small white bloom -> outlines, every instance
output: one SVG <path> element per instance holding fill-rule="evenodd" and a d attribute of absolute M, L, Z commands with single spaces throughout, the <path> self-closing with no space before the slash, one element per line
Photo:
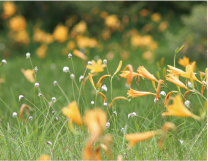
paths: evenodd
<path fill-rule="evenodd" d="M 37 81 L 35 84 L 35 87 L 39 87 L 39 83 Z"/>
<path fill-rule="evenodd" d="M 82 74 L 79 78 L 79 82 L 81 82 L 81 81 L 84 77 Z"/>
<path fill-rule="evenodd" d="M 181 145 L 182 145 L 184 141 L 181 139 L 180 140 Z"/>
<path fill-rule="evenodd" d="M 58 117 L 54 118 L 57 120 L 55 121 L 58 121 Z"/>
<path fill-rule="evenodd" d="M 30 58 L 30 53 L 28 53 L 30 52 L 26 53 L 26 57 L 27 59 Z"/>
<path fill-rule="evenodd" d="M 34 69 L 37 74 L 38 69 L 37 67 L 37 65 Z"/>
<path fill-rule="evenodd" d="M 72 56 L 72 54 L 70 52 L 68 55 L 68 58 L 71 58 Z"/>
<path fill-rule="evenodd" d="M 121 132 L 124 133 L 124 128 L 121 128 Z"/>
<path fill-rule="evenodd" d="M 42 93 L 38 93 L 38 96 L 43 96 Z"/>
<path fill-rule="evenodd" d="M 161 90 L 160 95 L 165 96 L 166 96 L 166 94 L 163 90 L 162 92 Z"/>
<path fill-rule="evenodd" d="M 188 108 L 190 108 L 190 101 L 188 100 L 187 99 L 184 103 L 184 105 Z"/>
<path fill-rule="evenodd" d="M 33 120 L 33 116 L 29 116 L 29 120 Z"/>
<path fill-rule="evenodd" d="M 103 104 L 106 108 L 107 106 L 107 102 L 104 102 Z"/>
<path fill-rule="evenodd" d="M 52 97 L 52 101 L 55 102 L 56 102 L 56 98 L 54 97 Z"/>
<path fill-rule="evenodd" d="M 69 67 L 65 66 L 63 69 L 63 72 L 69 72 Z"/>
<path fill-rule="evenodd" d="M 12 116 L 15 118 L 16 116 L 17 118 L 17 112 L 13 112 Z"/>
<path fill-rule="evenodd" d="M 103 64 L 107 64 L 107 60 L 105 58 L 103 61 Z"/>
<path fill-rule="evenodd" d="M 128 116 L 128 120 L 129 118 L 130 117 L 135 117 L 136 115 L 136 113 L 134 111 L 133 113 L 129 113 Z"/>
<path fill-rule="evenodd" d="M 117 112 L 115 111 L 112 113 L 115 114 L 117 117 Z"/>
<path fill-rule="evenodd" d="M 74 79 L 75 78 L 74 74 L 71 74 L 70 77 L 72 79 Z"/>
<path fill-rule="evenodd" d="M 190 81 L 188 81 L 188 87 L 192 88 L 192 85 Z"/>
<path fill-rule="evenodd" d="M 156 98 L 155 98 L 154 101 L 155 104 L 156 102 L 157 101 L 160 99 Z"/>
<path fill-rule="evenodd" d="M 4 58 L 2 61 L 2 63 L 3 63 L 7 64 L 7 62 Z"/>
<path fill-rule="evenodd" d="M 23 95 L 19 95 L 19 101 L 25 97 Z"/>
<path fill-rule="evenodd" d="M 91 104 L 94 105 L 94 101 L 91 101 Z"/>
<path fill-rule="evenodd" d="M 107 91 L 107 86 L 104 84 L 105 85 L 101 86 L 101 90 L 104 91 L 108 92 Z"/>
<path fill-rule="evenodd" d="M 88 61 L 88 65 L 92 65 L 92 62 L 90 61 Z"/>
<path fill-rule="evenodd" d="M 53 114 L 56 112 L 53 110 L 52 113 Z"/>
<path fill-rule="evenodd" d="M 48 141 L 47 140 L 47 144 L 51 146 L 52 146 L 52 142 Z"/>
<path fill-rule="evenodd" d="M 55 87 L 57 85 L 57 81 L 54 81 L 53 84 Z"/>
<path fill-rule="evenodd" d="M 109 128 L 110 127 L 110 123 L 108 121 L 106 124 L 106 128 Z"/>

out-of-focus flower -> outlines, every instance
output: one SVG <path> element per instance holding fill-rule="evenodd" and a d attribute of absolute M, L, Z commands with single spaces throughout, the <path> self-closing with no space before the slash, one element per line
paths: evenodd
<path fill-rule="evenodd" d="M 181 66 L 186 67 L 189 63 L 189 58 L 185 56 L 183 56 L 183 59 L 179 59 L 178 64 L 183 65 Z"/>
<path fill-rule="evenodd" d="M 104 69 L 102 68 L 106 67 L 106 64 L 102 64 L 102 60 L 100 58 L 97 62 L 97 64 L 93 59 L 92 61 L 92 65 L 87 65 L 87 68 L 91 70 L 91 73 L 98 73 L 103 71 Z"/>
<path fill-rule="evenodd" d="M 137 91 L 130 88 L 131 89 L 127 91 L 128 98 L 129 97 L 137 97 L 149 95 L 157 95 L 154 93 L 143 91 Z"/>
<path fill-rule="evenodd" d="M 161 91 L 160 94 L 160 95 L 165 96 L 166 96 L 166 95 L 165 91 Z"/>
<path fill-rule="evenodd" d="M 115 29 L 119 28 L 120 24 L 120 22 L 117 16 L 115 15 L 110 15 L 106 17 L 105 20 L 105 25 L 111 28 Z"/>
<path fill-rule="evenodd" d="M 14 31 L 18 31 L 17 32 L 21 31 L 25 29 L 27 24 L 26 23 L 25 18 L 22 16 L 16 16 L 10 19 L 9 24 L 10 28 Z"/>
<path fill-rule="evenodd" d="M 107 91 L 107 86 L 104 84 L 105 85 L 101 86 L 101 90 L 104 91 L 108 92 Z"/>
<path fill-rule="evenodd" d="M 193 71 L 193 67 L 195 66 L 195 62 L 193 62 L 191 66 L 189 63 L 186 67 L 186 68 L 185 72 L 181 73 L 180 76 L 190 79 L 191 83 L 193 84 L 192 80 L 200 82 L 196 77 Z"/>
<path fill-rule="evenodd" d="M 39 87 L 39 83 L 37 82 L 33 85 L 35 85 L 35 87 Z"/>
<path fill-rule="evenodd" d="M 169 22 L 165 21 L 159 24 L 161 25 L 158 26 L 158 30 L 161 32 L 162 32 L 168 27 L 168 23 Z"/>
<path fill-rule="evenodd" d="M 3 11 L 4 11 L 1 16 L 2 16 L 3 19 L 6 19 L 12 16 L 16 11 L 16 5 L 12 2 L 11 2 L 7 1 L 9 2 L 4 2 L 3 5 Z"/>
<path fill-rule="evenodd" d="M 190 108 L 190 101 L 188 100 L 187 99 L 184 103 L 184 105 L 188 108 Z"/>
<path fill-rule="evenodd" d="M 185 117 L 191 117 L 198 120 L 200 119 L 199 116 L 197 116 L 190 112 L 183 104 L 181 100 L 181 98 L 179 94 L 175 96 L 173 100 L 173 104 L 169 105 L 167 109 L 167 112 L 162 113 L 162 116 L 170 116 Z"/>
<path fill-rule="evenodd" d="M 23 95 L 19 95 L 19 101 L 25 97 Z"/>
<path fill-rule="evenodd" d="M 106 128 L 109 128 L 110 127 L 110 123 L 108 121 L 106 124 Z"/>
<path fill-rule="evenodd" d="M 16 116 L 17 118 L 17 112 L 13 112 L 12 116 L 15 118 Z"/>
<path fill-rule="evenodd" d="M 26 30 L 22 30 L 14 34 L 14 40 L 19 43 L 26 44 L 28 44 L 30 41 L 30 39 Z"/>
<path fill-rule="evenodd" d="M 0 62 L 3 63 L 7 64 L 7 61 L 4 59 Z"/>
<path fill-rule="evenodd" d="M 69 41 L 67 44 L 67 48 L 71 50 L 73 50 L 76 46 L 75 42 L 73 41 Z"/>
<path fill-rule="evenodd" d="M 34 77 L 33 73 L 34 75 L 34 70 L 27 69 L 26 71 L 23 69 L 21 69 L 22 74 L 23 73 L 27 80 L 31 82 L 32 83 L 36 82 L 35 81 Z"/>
<path fill-rule="evenodd" d="M 139 142 L 144 141 L 153 137 L 158 134 L 160 133 L 157 131 L 147 131 L 149 132 L 139 133 L 134 133 L 125 135 L 125 139 L 129 141 L 128 148 L 131 148 L 132 147 Z"/>
<path fill-rule="evenodd" d="M 130 73 L 130 71 L 122 71 L 121 70 L 122 74 L 118 75 L 123 78 L 128 78 Z M 139 76 L 139 74 L 134 72 L 133 73 L 133 77 Z"/>
<path fill-rule="evenodd" d="M 87 30 L 87 26 L 85 21 L 81 21 L 73 27 L 72 31 L 75 31 L 77 33 L 83 33 Z"/>
<path fill-rule="evenodd" d="M 70 103 L 69 102 L 68 107 L 66 107 L 62 108 L 62 113 L 78 125 L 80 125 L 78 126 L 82 125 L 82 120 L 81 115 L 79 111 L 79 109 L 77 105 L 76 101 L 74 101 Z"/>
<path fill-rule="evenodd" d="M 128 120 L 129 118 L 130 117 L 135 117 L 136 115 L 136 113 L 134 112 L 128 114 Z"/>
<path fill-rule="evenodd" d="M 63 69 L 63 72 L 67 72 L 65 73 L 69 72 L 69 67 L 65 66 Z"/>
<path fill-rule="evenodd" d="M 182 88 L 184 88 L 188 90 L 189 89 L 185 86 L 186 85 L 182 83 L 178 78 L 171 74 L 167 74 L 169 75 L 166 75 L 166 80 L 167 80 Z"/>
<path fill-rule="evenodd" d="M 140 13 L 140 16 L 144 17 L 148 15 L 149 13 L 150 12 L 146 9 L 142 9 L 139 13 Z"/>
<path fill-rule="evenodd" d="M 41 161 L 47 161 L 51 160 L 51 157 L 48 155 L 44 154 L 42 155 L 36 160 Z"/>
<path fill-rule="evenodd" d="M 151 17 L 152 21 L 159 22 L 161 19 L 161 17 L 159 13 L 155 13 L 151 15 Z"/>
<path fill-rule="evenodd" d="M 153 52 L 149 51 L 147 51 L 142 54 L 142 58 L 148 61 L 149 64 L 150 62 L 150 64 L 154 62 L 154 56 Z"/>
<path fill-rule="evenodd" d="M 95 38 L 91 38 L 85 37 L 79 35 L 76 40 L 77 40 L 77 44 L 79 48 L 87 48 L 85 47 L 95 48 L 97 45 L 97 40 Z"/>
<path fill-rule="evenodd" d="M 66 41 L 67 40 L 68 32 L 68 28 L 67 27 L 62 25 L 58 25 L 55 29 L 53 33 L 53 35 L 54 39 L 60 42 L 61 43 Z"/>
<path fill-rule="evenodd" d="M 28 53 L 30 52 L 26 53 L 26 57 L 27 59 L 30 58 L 30 53 Z"/>
<path fill-rule="evenodd" d="M 85 55 L 81 52 L 76 49 L 74 51 L 73 49 L 73 54 L 78 57 L 84 60 L 87 60 L 87 56 Z"/>
<path fill-rule="evenodd" d="M 108 13 L 106 11 L 102 11 L 100 14 L 100 17 L 104 19 L 108 16 Z"/>
<path fill-rule="evenodd" d="M 144 68 L 146 67 L 140 66 L 139 67 L 137 70 L 137 71 L 141 76 L 141 77 L 154 81 L 158 82 L 158 80 L 151 74 Z"/>
<path fill-rule="evenodd" d="M 49 47 L 45 44 L 42 44 L 36 51 L 37 56 L 42 59 L 46 57 L 46 52 L 48 48 Z"/>
<path fill-rule="evenodd" d="M 42 43 L 50 44 L 51 43 L 54 41 L 53 35 L 52 35 L 41 30 L 37 27 L 34 27 L 34 29 L 33 34 L 34 32 L 33 37 L 34 41 Z"/>

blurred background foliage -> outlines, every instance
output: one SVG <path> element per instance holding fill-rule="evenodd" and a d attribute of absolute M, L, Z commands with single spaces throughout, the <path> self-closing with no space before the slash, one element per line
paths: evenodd
<path fill-rule="evenodd" d="M 20 54 L 25 55 L 26 52 L 34 50 L 39 58 L 43 59 L 49 54 L 54 56 L 66 55 L 71 52 L 76 48 L 92 58 L 96 55 L 88 53 L 95 53 L 105 52 L 107 58 L 110 57 L 107 53 L 112 53 L 116 54 L 120 53 L 120 59 L 126 59 L 131 56 L 130 49 L 141 54 L 143 58 L 152 63 L 151 57 L 171 56 L 176 48 L 185 44 L 185 48 L 182 51 L 183 54 L 195 60 L 205 60 L 207 56 L 206 47 L 207 49 L 207 3 L 204 1 L 185 1 L 181 2 L 173 1 L 168 2 L 128 1 L 115 2 L 107 1 L 93 1 L 89 2 L 71 1 L 65 1 L 61 2 L 55 1 L 49 2 L 37 1 L 23 2 L 15 1 L 13 6 L 10 4 L 5 7 L 3 0 L 0 4 L 1 21 L 0 26 L 0 58 L 6 58 Z M 57 44 L 60 46 L 54 49 Z"/>

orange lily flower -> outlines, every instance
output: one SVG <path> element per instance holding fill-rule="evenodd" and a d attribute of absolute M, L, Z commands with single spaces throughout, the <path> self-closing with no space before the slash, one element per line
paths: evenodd
<path fill-rule="evenodd" d="M 169 72 L 174 75 L 180 75 L 184 73 L 185 73 L 185 72 L 179 69 L 169 65 L 167 65 L 170 69 L 171 70 L 166 70 Z"/>
<path fill-rule="evenodd" d="M 99 80 L 96 85 L 96 87 L 98 87 L 99 83 L 101 87 L 101 83 L 104 78 L 109 77 L 112 75 L 103 75 Z"/>
<path fill-rule="evenodd" d="M 118 75 L 123 78 L 128 78 L 130 75 L 130 71 L 122 71 L 121 70 L 122 74 Z M 132 75 L 133 73 L 133 77 L 140 76 L 142 76 L 140 74 L 133 72 Z"/>
<path fill-rule="evenodd" d="M 92 61 L 92 65 L 87 65 L 87 68 L 91 70 L 91 73 L 98 73 L 103 71 L 104 69 L 102 68 L 106 67 L 106 64 L 102 64 L 102 60 L 100 59 L 96 61 L 98 62 L 96 63 L 93 59 Z"/>
<path fill-rule="evenodd" d="M 99 92 L 99 94 L 103 97 L 104 101 L 105 104 L 107 98 L 106 97 L 102 92 Z"/>
<path fill-rule="evenodd" d="M 84 60 L 87 60 L 87 56 L 85 55 L 81 52 L 76 49 L 74 51 L 73 49 L 73 54 L 78 57 Z"/>
<path fill-rule="evenodd" d="M 159 99 L 160 90 L 161 82 L 165 83 L 164 82 L 163 80 L 160 80 L 159 79 L 157 88 L 156 93 L 156 99 Z"/>
<path fill-rule="evenodd" d="M 88 76 L 91 84 L 96 91 L 96 89 L 94 83 L 94 82 L 90 73 L 88 73 Z"/>
<path fill-rule="evenodd" d="M 129 89 L 127 93 L 128 97 L 138 97 L 148 95 L 157 95 L 154 93 L 143 91 L 137 91 L 130 88 L 130 91 Z"/>
<path fill-rule="evenodd" d="M 173 100 L 173 104 L 169 105 L 167 110 L 169 111 L 162 113 L 162 116 L 170 116 L 185 117 L 191 117 L 198 120 L 200 119 L 199 116 L 197 116 L 190 112 L 183 104 L 181 100 L 181 98 L 179 94 L 178 95 L 177 94 Z"/>
<path fill-rule="evenodd" d="M 110 107 L 112 107 L 112 103 L 113 104 L 115 100 L 120 99 L 128 100 L 128 99 L 122 96 L 118 96 L 120 97 L 115 97 L 110 104 Z"/>
<path fill-rule="evenodd" d="M 129 74 L 128 74 L 126 86 L 129 87 L 131 86 L 131 84 L 133 77 L 133 68 L 131 64 L 130 64 L 126 65 L 127 66 L 123 69 L 126 70 L 128 67 L 129 71 Z"/>
<path fill-rule="evenodd" d="M 167 80 L 182 88 L 184 88 L 188 90 L 188 88 L 177 78 L 173 75 L 172 74 L 168 74 L 166 77 L 166 81 Z"/>
<path fill-rule="evenodd" d="M 172 91 L 170 92 L 166 95 L 164 105 L 166 105 L 167 107 L 169 99 L 171 94 L 174 93 L 178 93 L 178 91 Z"/>
<path fill-rule="evenodd" d="M 191 80 L 192 79 L 196 81 L 200 82 L 196 77 L 194 74 L 193 69 L 194 64 L 195 66 L 195 62 L 193 62 L 191 66 L 190 64 L 186 66 L 186 72 L 182 73 L 181 76 L 187 78 L 189 78 Z"/>
<path fill-rule="evenodd" d="M 113 76 L 117 74 L 121 68 L 122 66 L 122 61 L 120 61 L 118 66 L 114 74 L 113 75 Z"/>
<path fill-rule="evenodd" d="M 125 135 L 125 139 L 129 141 L 128 148 L 131 148 L 132 147 L 139 142 L 144 141 L 153 137 L 154 137 L 154 136 L 159 134 L 159 131 L 147 131 L 149 132 L 138 133 L 134 133 Z"/>
<path fill-rule="evenodd" d="M 34 74 L 34 70 L 27 69 L 26 71 L 23 69 L 21 69 L 21 71 L 29 82 L 34 83 L 35 83 L 35 80 L 33 74 Z"/>
<path fill-rule="evenodd" d="M 141 77 L 154 81 L 158 82 L 158 80 L 150 73 L 144 68 L 146 67 L 140 66 L 139 67 L 137 70 L 137 71 L 141 76 Z"/>
<path fill-rule="evenodd" d="M 76 101 L 74 101 L 70 103 L 69 102 L 68 107 L 66 107 L 62 108 L 62 113 L 69 118 L 78 125 L 80 125 L 78 126 L 82 125 L 82 120 L 80 112 L 78 107 Z"/>
<path fill-rule="evenodd" d="M 178 64 L 183 65 L 181 66 L 186 67 L 189 63 L 189 58 L 185 56 L 183 56 L 183 59 L 179 59 Z"/>

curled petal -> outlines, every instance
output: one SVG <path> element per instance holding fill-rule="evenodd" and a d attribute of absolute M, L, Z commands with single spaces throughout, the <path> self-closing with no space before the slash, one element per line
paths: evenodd
<path fill-rule="evenodd" d="M 120 99 L 129 100 L 125 97 L 121 96 L 117 97 L 115 97 L 110 104 L 110 107 L 112 107 L 112 103 L 113 104 L 115 100 Z"/>
<path fill-rule="evenodd" d="M 99 92 L 99 93 L 102 97 L 104 99 L 104 103 L 105 103 L 107 98 L 106 97 L 102 92 Z"/>
<path fill-rule="evenodd" d="M 88 73 L 89 79 L 91 84 L 96 91 L 96 89 L 94 83 L 94 82 L 90 73 Z"/>
<path fill-rule="evenodd" d="M 103 75 L 99 80 L 96 85 L 97 88 L 100 83 L 100 87 L 101 85 L 102 80 L 106 78 L 106 77 L 110 77 L 112 75 Z"/>
<path fill-rule="evenodd" d="M 118 73 L 122 66 L 122 61 L 120 61 L 118 66 L 114 74 L 112 75 L 116 75 Z"/>
<path fill-rule="evenodd" d="M 22 104 L 20 108 L 20 116 L 24 124 L 26 124 L 26 122 L 23 116 L 23 112 L 26 107 L 26 113 L 28 113 L 27 109 L 28 110 L 32 110 L 32 108 L 26 104 Z"/>

